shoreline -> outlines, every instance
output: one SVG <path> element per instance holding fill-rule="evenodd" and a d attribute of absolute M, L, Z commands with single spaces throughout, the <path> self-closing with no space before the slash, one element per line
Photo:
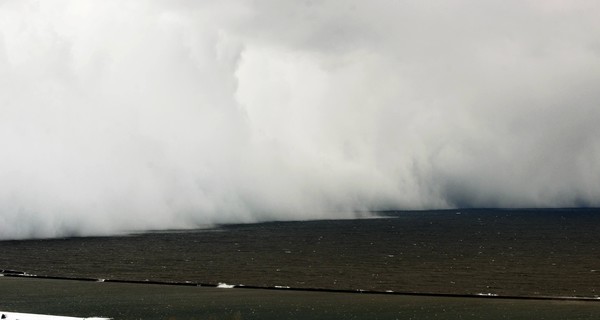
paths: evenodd
<path fill-rule="evenodd" d="M 422 297 L 458 298 L 479 299 L 518 300 L 566 301 L 600 302 L 600 297 L 596 296 L 555 296 L 541 295 L 537 296 L 527 295 L 503 295 L 491 293 L 458 294 L 448 293 L 394 291 L 388 290 L 384 291 L 353 289 L 309 288 L 301 288 L 285 286 L 263 286 L 236 284 L 216 283 L 207 283 L 187 281 L 180 282 L 176 281 L 141 280 L 111 279 L 76 277 L 37 275 L 29 274 L 23 271 L 5 270 L 0 270 L 0 277 L 57 280 L 88 282 L 155 285 L 164 286 L 199 287 L 211 288 L 244 289 L 279 291 L 313 292 L 326 293 L 339 293 L 373 295 L 405 296 Z"/>

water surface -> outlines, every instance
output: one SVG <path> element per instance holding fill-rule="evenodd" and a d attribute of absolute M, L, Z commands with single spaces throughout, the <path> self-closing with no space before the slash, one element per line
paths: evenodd
<path fill-rule="evenodd" d="M 596 209 L 558 209 L 554 210 L 469 210 L 453 211 L 387 212 L 388 218 L 355 220 L 280 222 L 223 226 L 214 230 L 153 233 L 114 237 L 76 238 L 0 242 L 0 269 L 14 269 L 40 275 L 117 279 L 240 284 L 259 286 L 281 286 L 336 289 L 469 294 L 486 293 L 506 295 L 596 296 L 600 283 L 600 211 Z"/>

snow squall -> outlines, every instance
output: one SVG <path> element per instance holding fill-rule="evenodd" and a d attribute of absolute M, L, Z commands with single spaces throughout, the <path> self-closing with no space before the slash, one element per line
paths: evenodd
<path fill-rule="evenodd" d="M 251 1 L 101 1 L 8 1 L 0 3 L 0 239 L 110 234 L 131 230 L 188 228 L 217 223 L 299 219 L 352 218 L 358 211 L 397 208 L 599 206 L 600 200 L 600 107 L 600 41 L 599 4 L 581 1 L 502 1 L 438 4 L 380 1 Z"/>

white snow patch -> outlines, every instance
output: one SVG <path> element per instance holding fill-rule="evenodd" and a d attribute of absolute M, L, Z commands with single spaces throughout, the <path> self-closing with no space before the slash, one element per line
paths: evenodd
<path fill-rule="evenodd" d="M 113 318 L 106 318 L 92 317 L 86 318 L 76 317 L 58 316 L 54 315 L 36 314 L 21 313 L 7 312 L 0 311 L 0 318 L 7 320 L 109 320 Z"/>

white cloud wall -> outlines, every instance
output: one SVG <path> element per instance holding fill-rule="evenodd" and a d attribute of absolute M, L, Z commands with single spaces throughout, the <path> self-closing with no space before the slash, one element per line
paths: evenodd
<path fill-rule="evenodd" d="M 418 1 L 83 1 L 7 1 L 0 1 L 0 239 L 117 233 L 130 230 L 186 228 L 215 223 L 355 216 L 353 211 L 395 208 L 600 206 L 600 35 L 599 4 L 586 1 L 455 1 L 441 4 Z"/>

